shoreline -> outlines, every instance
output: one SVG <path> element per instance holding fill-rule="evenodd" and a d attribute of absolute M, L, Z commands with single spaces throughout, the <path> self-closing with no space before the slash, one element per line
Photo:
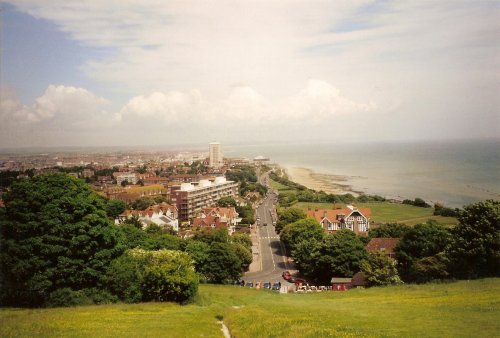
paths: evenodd
<path fill-rule="evenodd" d="M 309 189 L 317 191 L 323 191 L 328 194 L 335 194 L 337 195 L 350 193 L 356 197 L 364 193 L 359 191 L 355 191 L 350 184 L 346 183 L 349 181 L 349 176 L 318 173 L 311 169 L 310 168 L 290 166 L 291 167 L 283 167 L 283 168 L 290 180 L 306 187 Z"/>

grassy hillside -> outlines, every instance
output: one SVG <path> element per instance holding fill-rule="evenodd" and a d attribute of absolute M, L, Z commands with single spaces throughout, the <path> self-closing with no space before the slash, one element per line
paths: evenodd
<path fill-rule="evenodd" d="M 411 226 L 420 223 L 422 223 L 430 219 L 435 220 L 439 223 L 446 225 L 453 226 L 457 224 L 457 218 L 451 217 L 433 216 L 434 208 L 423 208 L 410 205 L 387 202 L 374 202 L 372 203 L 356 203 L 356 206 L 361 208 L 366 207 L 371 208 L 372 212 L 372 216 L 369 218 L 375 223 L 389 223 L 393 222 L 404 223 Z M 310 208 L 330 209 L 334 206 L 330 203 L 317 203 L 299 202 L 294 205 L 294 207 L 300 208 L 306 211 Z"/>
<path fill-rule="evenodd" d="M 293 294 L 283 295 L 267 291 L 228 286 L 202 285 L 196 303 L 186 306 L 158 303 L 127 305 L 114 305 L 51 309 L 0 309 L 0 337 L 45 337 L 49 336 L 94 337 L 138 336 L 159 337 L 223 337 L 218 322 L 222 317 L 234 337 L 445 337 L 498 336 L 500 329 L 500 279 L 487 279 L 475 281 L 462 281 L 448 284 L 408 285 L 393 287 L 353 290 L 341 293 Z"/>

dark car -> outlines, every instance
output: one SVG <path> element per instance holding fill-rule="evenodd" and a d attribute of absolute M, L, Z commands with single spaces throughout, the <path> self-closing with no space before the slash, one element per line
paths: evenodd
<path fill-rule="evenodd" d="M 253 284 L 254 286 L 253 282 L 248 282 L 244 285 L 247 287 L 253 288 Z"/>
<path fill-rule="evenodd" d="M 263 284 L 262 288 L 267 289 L 271 289 L 271 282 L 267 282 L 263 283 Z"/>
<path fill-rule="evenodd" d="M 272 290 L 279 291 L 281 287 L 281 283 L 279 282 L 275 282 L 272 287 Z"/>

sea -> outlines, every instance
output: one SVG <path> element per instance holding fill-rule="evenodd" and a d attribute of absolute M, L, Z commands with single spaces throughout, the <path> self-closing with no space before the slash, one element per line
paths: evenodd
<path fill-rule="evenodd" d="M 334 175 L 344 176 L 348 180 L 339 183 L 350 185 L 354 191 L 380 195 L 390 199 L 404 200 L 419 197 L 430 203 L 438 202 L 453 208 L 488 199 L 500 200 L 500 139 L 479 140 L 399 142 L 349 143 L 343 142 L 291 143 L 223 145 L 224 157 L 242 157 L 253 158 L 259 155 L 269 157 L 271 163 L 275 163 L 285 167 L 297 167 L 308 168 L 319 174 Z"/>

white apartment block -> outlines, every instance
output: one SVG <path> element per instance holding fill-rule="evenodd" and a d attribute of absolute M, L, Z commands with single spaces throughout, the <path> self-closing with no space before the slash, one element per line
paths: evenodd
<path fill-rule="evenodd" d="M 233 181 L 227 181 L 225 177 L 217 177 L 214 182 L 207 180 L 202 180 L 196 185 L 189 183 L 183 183 L 178 187 L 173 186 L 171 192 L 172 203 L 175 203 L 177 207 L 180 220 L 185 221 L 193 218 L 201 212 L 203 208 L 214 206 L 220 198 L 229 196 L 232 197 L 236 197 L 238 192 L 238 183 Z"/>
<path fill-rule="evenodd" d="M 221 149 L 221 144 L 218 142 L 211 142 L 213 143 L 209 143 L 209 167 L 214 168 L 219 168 L 223 166 L 223 159 Z"/>

